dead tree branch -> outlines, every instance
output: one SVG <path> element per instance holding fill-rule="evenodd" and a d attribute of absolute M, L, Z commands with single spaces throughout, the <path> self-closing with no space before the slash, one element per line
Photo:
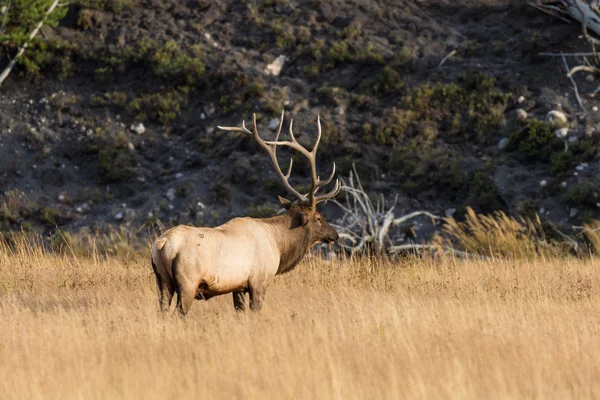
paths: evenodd
<path fill-rule="evenodd" d="M 563 55 L 562 60 L 563 64 L 567 72 L 567 76 L 571 82 L 573 87 L 576 98 L 580 108 L 585 114 L 586 112 L 585 107 L 584 107 L 581 99 L 579 93 L 577 85 L 572 75 L 573 74 L 575 69 L 582 68 L 587 68 L 584 66 L 580 66 L 573 68 L 573 70 L 570 70 L 565 57 Z"/>
<path fill-rule="evenodd" d="M 600 40 L 590 35 L 589 30 L 600 36 L 600 0 L 536 0 L 535 4 L 529 3 L 538 9 L 554 16 L 567 16 L 575 20 L 580 22 L 583 34 L 592 47 L 592 53 L 572 53 L 568 56 L 584 56 L 583 64 L 570 68 L 566 60 L 566 54 L 560 53 L 544 53 L 544 55 L 556 56 L 560 55 L 564 66 L 567 71 L 567 75 L 573 87 L 578 104 L 581 110 L 586 113 L 576 82 L 573 77 L 574 73 L 583 71 L 597 74 L 600 70 L 587 61 L 586 56 L 593 56 L 595 62 L 599 61 L 595 46 L 600 43 Z M 600 90 L 600 87 L 588 95 L 593 98 Z"/>
<path fill-rule="evenodd" d="M 382 196 L 374 202 L 364 189 L 354 165 L 347 182 L 343 180 L 342 189 L 345 196 L 345 204 L 336 200 L 332 202 L 342 209 L 345 214 L 340 224 L 334 225 L 344 242 L 341 246 L 352 254 L 359 252 L 367 251 L 379 254 L 397 254 L 392 249 L 400 249 L 390 237 L 390 230 L 416 217 L 424 215 L 429 217 L 434 224 L 442 218 L 427 211 L 416 211 L 400 217 L 395 216 L 394 211 L 397 201 L 397 195 L 391 203 L 386 206 L 385 198 Z M 418 246 L 414 249 L 426 249 Z"/>

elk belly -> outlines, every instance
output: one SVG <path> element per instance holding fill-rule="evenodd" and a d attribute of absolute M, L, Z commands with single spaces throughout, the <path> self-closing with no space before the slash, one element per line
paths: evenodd
<path fill-rule="evenodd" d="M 208 277 L 199 283 L 196 296 L 198 299 L 202 298 L 207 299 L 219 295 L 229 293 L 235 291 L 244 291 L 247 287 L 247 279 L 236 279 L 232 280 L 228 279 L 220 279 L 217 277 Z"/>

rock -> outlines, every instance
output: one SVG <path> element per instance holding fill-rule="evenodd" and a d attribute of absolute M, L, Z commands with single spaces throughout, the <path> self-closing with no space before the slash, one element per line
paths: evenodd
<path fill-rule="evenodd" d="M 200 118 L 202 119 L 200 120 L 204 120 L 206 119 L 206 115 L 205 113 L 201 113 Z"/>
<path fill-rule="evenodd" d="M 215 112 L 215 108 L 211 106 L 210 107 L 206 106 L 208 107 L 204 107 L 205 114 L 209 117 L 213 115 Z"/>
<path fill-rule="evenodd" d="M 502 150 L 507 147 L 510 142 L 510 139 L 507 137 L 503 137 L 498 143 L 498 147 L 501 151 Z"/>
<path fill-rule="evenodd" d="M 568 138 L 568 142 L 570 143 L 574 143 L 578 142 L 579 138 L 576 136 L 572 136 Z"/>
<path fill-rule="evenodd" d="M 553 132 L 556 137 L 560 139 L 564 139 L 567 137 L 569 130 L 567 127 L 563 127 L 555 130 Z"/>
<path fill-rule="evenodd" d="M 145 127 L 142 123 L 138 123 L 138 124 L 131 125 L 130 129 L 131 131 L 137 133 L 135 134 L 142 135 L 145 131 Z"/>
<path fill-rule="evenodd" d="M 544 180 L 540 181 L 539 185 L 542 187 L 545 187 L 547 184 L 548 183 L 547 180 Z"/>
<path fill-rule="evenodd" d="M 445 211 L 445 217 L 448 218 L 452 218 L 456 211 L 456 208 L 450 208 L 446 210 Z"/>
<path fill-rule="evenodd" d="M 598 107 L 597 106 L 593 106 L 592 109 L 595 113 L 596 112 L 598 111 Z"/>
<path fill-rule="evenodd" d="M 569 217 L 572 218 L 576 217 L 578 214 L 578 209 L 576 208 L 571 208 L 569 213 Z"/>
<path fill-rule="evenodd" d="M 578 171 L 584 171 L 588 166 L 588 164 L 587 163 L 583 163 L 579 165 L 574 168 Z"/>
<path fill-rule="evenodd" d="M 554 122 L 567 123 L 568 121 L 566 115 L 562 112 L 557 110 L 553 110 L 549 112 L 548 112 L 546 116 L 546 120 L 549 122 Z"/>
<path fill-rule="evenodd" d="M 173 201 L 175 199 L 176 195 L 176 190 L 174 188 L 169 188 L 166 194 L 166 197 L 171 201 Z"/>
<path fill-rule="evenodd" d="M 527 119 L 528 114 L 527 113 L 524 109 L 520 108 L 515 111 L 516 116 L 519 120 L 523 120 Z"/>
<path fill-rule="evenodd" d="M 560 187 L 564 189 L 565 188 L 567 187 L 567 182 L 565 181 L 563 181 L 560 183 Z"/>
<path fill-rule="evenodd" d="M 0 9 L 0 14 L 4 15 L 5 14 L 6 14 L 8 8 L 6 7 L 8 6 L 2 6 Z"/>
<path fill-rule="evenodd" d="M 538 211 L 538 214 L 543 215 L 545 213 L 545 209 L 544 207 L 540 207 Z"/>
<path fill-rule="evenodd" d="M 177 179 L 179 179 L 183 177 L 183 173 L 180 172 L 176 174 L 175 177 Z"/>
<path fill-rule="evenodd" d="M 590 82 L 594 82 L 595 79 L 594 75 L 590 74 L 586 76 L 586 81 Z"/>
<path fill-rule="evenodd" d="M 519 96 L 517 100 L 518 105 L 519 104 L 521 104 L 525 101 L 525 97 L 523 96 Z"/>
<path fill-rule="evenodd" d="M 283 55 L 278 56 L 273 62 L 266 67 L 265 72 L 266 74 L 275 76 L 279 76 L 279 74 L 280 74 L 284 64 L 287 59 L 287 57 Z"/>
<path fill-rule="evenodd" d="M 276 130 L 278 127 L 280 122 L 279 119 L 273 119 L 269 122 L 268 127 L 271 130 Z"/>
<path fill-rule="evenodd" d="M 135 149 L 135 147 L 133 143 L 132 142 L 128 142 L 128 148 L 130 151 L 134 151 Z"/>
<path fill-rule="evenodd" d="M 205 207 L 204 203 L 203 203 L 200 201 L 198 201 L 197 204 L 198 207 L 202 209 L 205 209 Z"/>
<path fill-rule="evenodd" d="M 338 106 L 337 108 L 336 106 L 335 112 L 336 114 L 341 116 L 345 115 L 345 110 L 343 106 Z"/>
<path fill-rule="evenodd" d="M 115 220 L 121 221 L 124 217 L 124 213 L 123 212 L 119 212 L 114 216 Z"/>

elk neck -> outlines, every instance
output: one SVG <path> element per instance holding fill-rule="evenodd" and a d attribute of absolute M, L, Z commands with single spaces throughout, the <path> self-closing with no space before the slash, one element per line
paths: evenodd
<path fill-rule="evenodd" d="M 292 270 L 302 259 L 310 247 L 310 233 L 308 229 L 301 226 L 293 227 L 294 220 L 294 216 L 289 213 L 283 215 L 265 219 L 264 221 L 268 223 L 270 228 L 273 232 L 276 244 L 280 254 L 280 262 L 277 274 L 285 273 Z"/>

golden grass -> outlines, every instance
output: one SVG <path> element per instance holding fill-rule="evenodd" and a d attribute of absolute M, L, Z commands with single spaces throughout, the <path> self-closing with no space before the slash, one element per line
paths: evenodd
<path fill-rule="evenodd" d="M 559 247 L 556 242 L 553 246 L 547 241 L 539 216 L 532 220 L 520 218 L 516 219 L 507 215 L 502 210 L 489 215 L 477 214 L 468 206 L 464 222 L 460 222 L 452 218 L 445 219 L 443 230 L 446 235 L 436 237 L 435 241 L 442 246 L 451 247 L 455 245 L 460 249 L 469 253 L 495 257 L 529 258 L 545 254 L 558 254 Z"/>
<path fill-rule="evenodd" d="M 459 399 L 556 398 L 600 398 L 600 260 L 538 259 L 511 261 L 408 260 L 389 264 L 370 260 L 326 262 L 310 259 L 289 274 L 277 278 L 269 289 L 262 314 L 235 314 L 230 295 L 194 304 L 187 320 L 158 316 L 153 277 L 147 257 L 115 258 L 80 258 L 45 254 L 40 248 L 9 253 L 4 247 L 0 261 L 0 399 L 141 398 L 149 399 L 194 398 L 294 399 L 303 398 L 455 398 Z"/>

